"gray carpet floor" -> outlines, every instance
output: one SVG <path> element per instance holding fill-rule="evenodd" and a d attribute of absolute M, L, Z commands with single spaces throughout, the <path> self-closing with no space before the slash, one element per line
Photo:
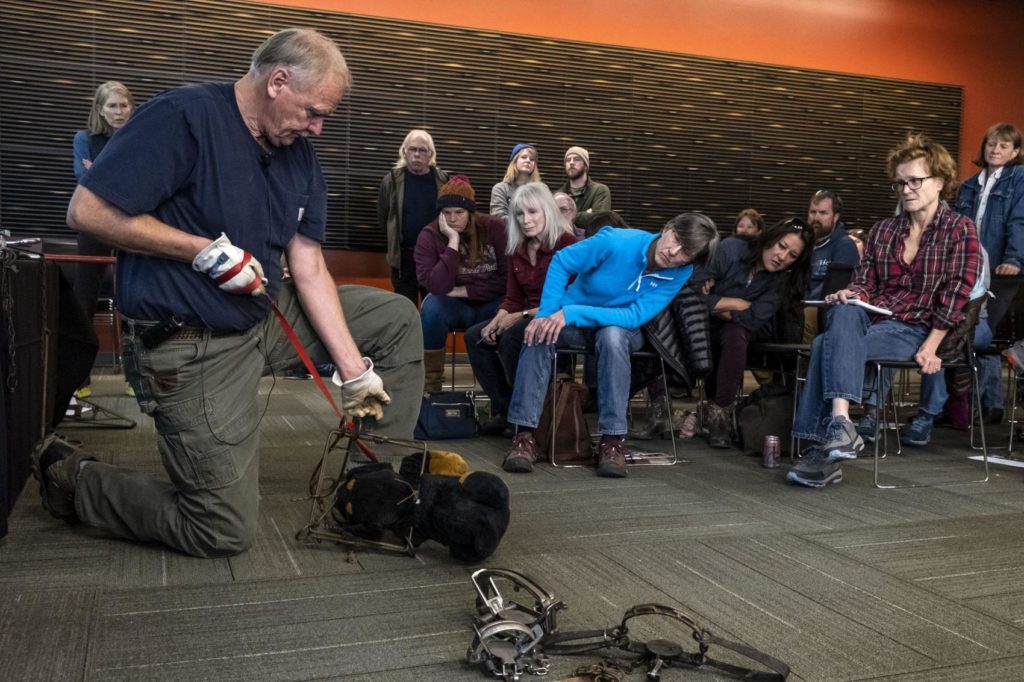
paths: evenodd
<path fill-rule="evenodd" d="M 845 465 L 843 483 L 818 491 L 787 485 L 783 470 L 765 470 L 756 456 L 709 449 L 700 438 L 680 442 L 681 464 L 632 468 L 626 480 L 599 479 L 591 469 L 541 466 L 531 475 L 506 475 L 499 467 L 507 442 L 495 437 L 439 444 L 464 455 L 473 469 L 500 474 L 512 492 L 512 521 L 502 545 L 484 565 L 526 571 L 570 606 L 559 618 L 563 630 L 611 627 L 633 603 L 656 602 L 686 608 L 716 635 L 756 647 L 790 664 L 795 680 L 1022 680 L 1024 672 L 1024 469 L 993 465 L 989 483 L 892 490 L 875 489 L 868 457 Z M 10 536 L 0 541 L 0 680 L 487 680 L 486 675 L 463 662 L 472 637 L 474 594 L 469 577 L 475 567 L 452 563 L 443 547 L 427 542 L 414 558 L 299 541 L 295 534 L 310 518 L 307 484 L 335 420 L 311 380 L 280 379 L 262 384 L 270 406 L 262 425 L 261 516 L 254 546 L 239 557 L 197 560 L 157 546 L 127 543 L 52 519 L 42 508 L 31 480 L 14 508 Z M 60 429 L 105 460 L 161 476 L 151 423 L 123 393 L 124 383 L 113 375 L 95 377 L 94 400 L 140 421 L 132 430 L 106 430 L 69 422 Z M 939 429 L 931 447 L 888 457 L 881 464 L 893 481 L 923 483 L 978 476 L 982 464 L 968 460 L 967 434 Z M 692 645 L 681 627 L 653 618 L 637 625 L 636 636 L 665 638 Z M 550 679 L 564 679 L 590 658 L 553 657 Z M 665 681 L 723 679 L 707 671 L 672 669 L 661 674 Z M 1005 446 L 1007 426 L 989 427 L 989 441 Z M 713 649 L 710 655 L 740 664 L 743 658 Z M 642 446 L 663 450 L 668 444 L 656 441 Z M 645 679 L 639 669 L 626 679 Z"/>

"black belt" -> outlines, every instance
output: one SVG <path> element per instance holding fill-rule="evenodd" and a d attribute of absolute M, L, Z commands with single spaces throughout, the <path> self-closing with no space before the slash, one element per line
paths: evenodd
<path fill-rule="evenodd" d="M 179 328 L 165 340 L 191 341 L 204 339 L 208 334 L 210 338 L 215 338 L 236 335 L 243 333 L 239 330 L 221 330 L 198 327 L 183 326 Z M 139 336 L 159 323 L 139 323 L 122 320 L 121 325 L 122 331 Z"/>

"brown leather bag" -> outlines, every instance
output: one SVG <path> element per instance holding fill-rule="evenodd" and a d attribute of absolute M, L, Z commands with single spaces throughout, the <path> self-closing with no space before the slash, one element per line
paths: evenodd
<path fill-rule="evenodd" d="M 551 460 L 553 414 L 557 415 L 557 432 L 554 439 L 554 461 L 558 463 L 589 463 L 593 461 L 592 449 L 589 428 L 583 412 L 583 407 L 588 395 L 587 387 L 574 381 L 566 375 L 559 374 L 553 380 L 555 387 L 554 405 L 552 405 L 552 392 L 549 386 L 546 395 L 535 437 L 543 457 Z"/>

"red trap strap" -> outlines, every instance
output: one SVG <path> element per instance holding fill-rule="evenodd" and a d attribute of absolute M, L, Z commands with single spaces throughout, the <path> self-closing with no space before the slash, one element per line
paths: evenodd
<path fill-rule="evenodd" d="M 273 312 L 279 324 L 296 351 L 306 368 L 341 421 L 341 430 L 353 430 L 354 426 L 344 415 L 338 407 L 312 361 L 305 350 L 294 329 L 274 302 L 270 302 Z M 357 438 L 356 442 L 364 454 L 372 461 L 376 463 L 377 459 L 373 452 L 367 445 Z"/>

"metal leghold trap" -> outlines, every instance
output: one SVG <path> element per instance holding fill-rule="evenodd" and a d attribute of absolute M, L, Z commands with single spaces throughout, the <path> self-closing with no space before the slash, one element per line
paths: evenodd
<path fill-rule="evenodd" d="M 401 459 L 396 453 L 404 451 L 404 455 L 421 453 L 418 476 L 422 476 L 428 460 L 428 451 L 425 442 L 397 439 L 362 431 L 361 420 L 343 420 L 338 428 L 328 434 L 322 456 L 309 481 L 309 496 L 311 507 L 308 522 L 296 535 L 298 540 L 316 543 L 329 542 L 342 545 L 352 549 L 366 549 L 415 556 L 415 547 L 412 540 L 412 524 L 400 535 L 389 533 L 393 539 L 389 540 L 365 533 L 365 529 L 348 521 L 336 503 L 339 488 L 345 484 L 352 464 L 359 465 Z M 407 486 L 407 493 L 395 502 L 410 515 L 418 502 L 418 490 L 412 485 L 395 478 L 394 484 Z M 330 477 L 331 460 L 337 460 L 337 477 Z"/>

